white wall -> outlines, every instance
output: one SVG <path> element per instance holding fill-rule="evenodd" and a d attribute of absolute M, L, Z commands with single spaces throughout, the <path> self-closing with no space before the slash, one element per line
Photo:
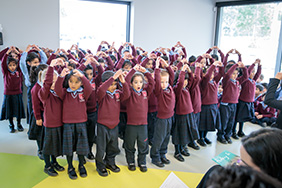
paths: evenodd
<path fill-rule="evenodd" d="M 132 25 L 131 40 L 136 46 L 140 46 L 147 50 L 152 50 L 159 46 L 170 47 L 180 40 L 186 46 L 188 54 L 199 55 L 206 51 L 213 43 L 214 28 L 215 22 L 214 18 L 215 14 L 213 10 L 216 0 L 132 0 Z M 15 0 L 0 0 L 0 22 L 3 28 L 4 45 L 0 46 L 0 50 L 8 46 L 14 45 L 24 50 L 28 44 L 35 44 L 55 49 L 59 47 L 59 0 L 27 0 L 23 1 Z M 0 90 L 3 91 L 3 86 L 2 73 L 0 73 Z M 3 97 L 0 93 L 0 102 L 2 103 Z"/>

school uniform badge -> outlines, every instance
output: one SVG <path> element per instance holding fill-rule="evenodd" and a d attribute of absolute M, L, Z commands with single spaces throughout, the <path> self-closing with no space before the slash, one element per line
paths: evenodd
<path fill-rule="evenodd" d="M 144 99 L 147 99 L 147 92 L 146 91 L 142 91 L 142 96 L 143 94 Z"/>
<path fill-rule="evenodd" d="M 96 89 L 96 85 L 97 84 L 93 83 L 91 85 L 94 91 Z"/>
<path fill-rule="evenodd" d="M 83 93 L 79 93 L 78 96 L 79 96 L 79 100 L 80 102 L 84 102 L 85 101 Z"/>
<path fill-rule="evenodd" d="M 115 93 L 115 95 L 116 101 L 120 101 L 120 94 L 119 93 Z"/>

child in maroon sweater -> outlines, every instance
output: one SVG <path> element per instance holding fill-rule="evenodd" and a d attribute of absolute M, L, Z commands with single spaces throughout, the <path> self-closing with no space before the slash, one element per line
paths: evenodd
<path fill-rule="evenodd" d="M 89 80 L 92 87 L 92 92 L 87 102 L 87 132 L 89 147 L 90 152 L 87 156 L 88 159 L 92 160 L 94 159 L 94 155 L 92 152 L 92 147 L 95 141 L 96 137 L 96 133 L 97 111 L 97 96 L 96 94 L 98 86 L 101 84 L 101 76 L 104 70 L 103 70 L 102 66 L 98 63 L 96 59 L 91 56 L 88 57 L 91 57 L 87 59 L 85 63 L 80 65 L 79 69 L 83 71 L 87 79 Z M 94 68 L 98 68 L 98 74 L 94 76 Z"/>
<path fill-rule="evenodd" d="M 78 169 L 81 177 L 86 177 L 87 173 L 85 168 L 83 164 L 84 158 L 89 152 L 89 148 L 87 136 L 86 121 L 87 123 L 87 112 L 86 103 L 92 91 L 92 86 L 82 72 L 76 69 L 72 71 L 67 75 L 68 71 L 69 70 L 65 68 L 62 72 L 55 85 L 55 91 L 59 97 L 63 100 L 63 111 L 62 115 L 63 119 L 63 154 L 67 156 L 68 168 L 68 174 L 71 179 L 76 179 L 77 175 L 74 168 L 72 163 L 73 159 L 73 152 L 76 151 L 79 160 L 79 164 Z M 65 80 L 65 85 L 64 89 L 63 87 L 64 78 Z"/>
<path fill-rule="evenodd" d="M 56 161 L 56 157 L 62 155 L 62 125 L 63 127 L 62 118 L 62 101 L 54 91 L 55 84 L 58 76 L 57 72 L 54 71 L 54 67 L 58 62 L 63 60 L 54 59 L 51 63 L 47 70 L 39 72 L 39 79 L 44 81 L 43 87 L 39 90 L 38 95 L 43 104 L 44 110 L 44 137 L 42 153 L 44 158 L 45 164 L 44 172 L 51 176 L 56 176 L 59 174 L 55 171 L 62 171 L 65 169 Z M 51 163 L 50 160 L 50 155 L 51 157 Z M 44 79 L 45 76 L 45 81 Z"/>
<path fill-rule="evenodd" d="M 175 101 L 175 95 L 172 87 L 174 79 L 174 73 L 165 60 L 159 57 L 156 62 L 155 77 L 155 93 L 158 100 L 158 111 L 154 134 L 153 138 L 153 142 L 150 153 L 150 156 L 152 160 L 152 163 L 159 167 L 164 167 L 164 164 L 169 164 L 170 162 L 166 157 L 168 143 L 170 138 L 170 133 L 172 125 L 172 117 L 174 113 Z M 159 70 L 160 62 L 164 68 L 166 66 L 166 70 Z"/>
<path fill-rule="evenodd" d="M 113 71 L 105 71 L 102 76 L 102 83 L 98 89 L 97 92 L 98 103 L 99 107 L 98 112 L 97 127 L 96 150 L 96 169 L 100 176 L 108 176 L 107 168 L 114 172 L 119 172 L 120 168 L 115 164 L 115 156 L 119 153 L 118 142 L 118 128 L 120 109 L 120 103 L 128 98 L 130 94 L 129 87 L 124 78 L 124 74 L 122 70 L 118 70 L 115 74 Z M 117 81 L 118 77 L 122 85 L 122 91 L 117 89 Z"/>
<path fill-rule="evenodd" d="M 263 127 L 269 126 L 276 121 L 276 109 L 269 106 L 264 103 L 265 95 L 266 94 L 262 95 L 262 101 L 260 102 L 255 110 L 255 116 L 253 122 L 254 123 L 258 124 Z"/>
<path fill-rule="evenodd" d="M 232 129 L 234 124 L 236 112 L 237 105 L 239 96 L 240 84 L 248 78 L 248 75 L 247 70 L 244 66 L 242 62 L 238 62 L 237 64 L 229 64 L 225 67 L 227 71 L 222 80 L 223 90 L 222 100 L 220 106 L 221 123 L 221 127 L 218 129 L 217 138 L 218 141 L 224 144 L 227 144 L 227 141 L 230 145 L 233 142 L 230 138 L 232 134 Z M 242 68 L 243 68 L 243 77 L 242 75 L 238 81 L 237 79 L 238 75 L 238 71 L 237 67 Z"/>
<path fill-rule="evenodd" d="M 193 107 L 189 90 L 193 82 L 193 74 L 191 70 L 186 63 L 182 68 L 177 81 L 176 85 L 174 86 L 174 90 L 176 98 L 175 117 L 175 125 L 172 131 L 172 142 L 175 146 L 175 150 L 174 157 L 181 162 L 185 161 L 181 154 L 185 156 L 189 156 L 189 153 L 182 152 L 186 150 L 182 147 L 192 142 L 199 137 L 198 132 L 198 128 L 194 121 L 193 111 Z M 185 73 L 187 69 L 188 73 Z M 176 76 L 178 75 L 176 72 Z"/>
<path fill-rule="evenodd" d="M 140 171 L 145 172 L 147 171 L 146 162 L 146 156 L 148 153 L 149 148 L 148 145 L 147 123 L 148 103 L 148 96 L 150 96 L 153 90 L 154 85 L 154 81 L 151 75 L 145 68 L 140 66 L 141 65 L 136 65 L 128 74 L 125 79 L 128 84 L 130 84 L 130 90 L 131 96 L 126 101 L 127 119 L 127 123 L 125 131 L 124 146 L 126 154 L 126 158 L 128 165 L 128 169 L 132 171 L 136 170 L 135 163 L 134 154 L 136 149 L 135 148 L 135 143 L 137 140 L 138 154 L 138 166 L 140 167 Z M 143 73 L 147 77 L 148 81 L 148 87 L 144 88 L 145 79 Z"/>
<path fill-rule="evenodd" d="M 8 55 L 16 48 L 12 47 L 8 49 L 7 50 L 3 57 L 1 65 L 3 75 L 4 83 L 4 98 L 2 106 L 1 115 L 1 120 L 5 120 L 8 119 L 10 124 L 9 126 L 10 130 L 10 133 L 14 133 L 15 131 L 13 120 L 13 116 L 17 118 L 17 125 L 18 131 L 22 131 L 24 130 L 21 124 L 21 118 L 25 118 L 25 116 L 22 98 L 22 87 L 23 75 L 19 67 L 18 66 L 18 60 Z"/>
<path fill-rule="evenodd" d="M 224 73 L 224 68 L 221 62 L 217 61 L 215 61 L 209 68 L 206 73 L 202 79 L 200 84 L 201 90 L 202 103 L 200 117 L 200 121 L 199 128 L 200 138 L 197 142 L 202 146 L 206 146 L 207 144 L 211 144 L 211 141 L 206 137 L 209 130 L 210 131 L 215 131 L 216 126 L 216 122 L 219 111 L 218 110 L 218 84 Z M 217 66 L 220 66 L 219 71 L 215 76 L 215 70 Z"/>
<path fill-rule="evenodd" d="M 254 103 L 253 105 L 255 94 L 256 86 L 256 82 L 259 77 L 261 73 L 261 69 L 260 60 L 256 59 L 255 63 L 248 67 L 248 70 L 249 78 L 244 81 L 241 85 L 241 90 L 239 98 L 239 102 L 237 106 L 236 120 L 232 131 L 232 138 L 236 139 L 240 139 L 238 138 L 241 137 L 245 136 L 243 129 L 244 122 L 252 120 L 254 117 Z M 239 123 L 239 130 L 237 134 L 236 132 L 236 126 L 238 121 Z M 256 74 L 254 68 L 256 64 L 258 64 L 258 68 Z"/>

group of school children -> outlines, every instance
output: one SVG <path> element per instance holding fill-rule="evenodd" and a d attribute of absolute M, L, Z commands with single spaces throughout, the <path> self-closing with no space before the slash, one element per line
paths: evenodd
<path fill-rule="evenodd" d="M 95 159 L 97 172 L 102 176 L 108 176 L 108 169 L 114 172 L 119 172 L 120 168 L 115 164 L 115 158 L 119 153 L 118 138 L 122 139 L 129 170 L 136 171 L 135 152 L 136 141 L 138 151 L 137 164 L 141 172 L 147 172 L 146 155 L 150 152 L 151 162 L 158 167 L 163 167 L 171 162 L 166 156 L 170 135 L 175 148 L 174 157 L 180 161 L 184 161 L 183 156 L 190 156 L 187 145 L 197 150 L 204 146 L 212 143 L 207 137 L 208 132 L 217 130 L 217 140 L 223 144 L 232 143 L 231 136 L 235 139 L 244 136 L 243 125 L 245 121 L 252 121 L 261 125 L 274 123 L 275 119 L 275 111 L 263 103 L 263 91 L 255 84 L 261 73 L 261 66 L 259 58 L 251 65 L 247 67 L 241 61 L 241 54 L 232 48 L 225 56 L 218 47 L 212 47 L 203 55 L 196 58 L 192 55 L 188 60 L 185 48 L 179 41 L 172 49 L 164 48 L 158 48 L 150 53 L 139 47 L 135 48 L 131 43 L 123 43 L 118 50 L 103 40 L 99 46 L 96 54 L 89 50 L 85 51 L 74 45 L 67 51 L 60 49 L 54 51 L 47 48 L 40 48 L 35 45 L 29 45 L 24 52 L 13 46 L 5 49 L 0 52 L 1 63 L 4 80 L 4 101 L 2 107 L 1 120 L 9 119 L 11 133 L 16 132 L 12 117 L 17 117 L 17 131 L 24 131 L 20 120 L 25 117 L 22 95 L 22 85 L 23 79 L 27 89 L 27 121 L 29 125 L 28 138 L 37 141 L 39 157 L 45 161 L 44 172 L 51 176 L 58 175 L 57 171 L 65 171 L 63 167 L 55 160 L 59 156 L 65 155 L 68 163 L 68 174 L 71 179 L 76 179 L 77 175 L 73 163 L 73 153 L 76 152 L 79 161 L 78 172 L 81 177 L 87 177 L 87 172 L 84 166 L 86 157 L 91 160 Z M 227 60 L 230 53 L 238 54 L 239 58 L 238 62 Z M 212 51 L 220 53 L 221 62 L 216 54 L 210 55 Z M 96 146 L 96 154 L 91 153 L 94 142 Z M 236 133 L 236 125 L 239 121 L 239 131 Z"/>

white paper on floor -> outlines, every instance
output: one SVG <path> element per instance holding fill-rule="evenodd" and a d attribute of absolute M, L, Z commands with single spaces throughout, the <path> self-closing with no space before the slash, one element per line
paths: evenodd
<path fill-rule="evenodd" d="M 164 182 L 160 187 L 161 188 L 190 188 L 180 179 L 172 172 L 171 172 Z"/>

